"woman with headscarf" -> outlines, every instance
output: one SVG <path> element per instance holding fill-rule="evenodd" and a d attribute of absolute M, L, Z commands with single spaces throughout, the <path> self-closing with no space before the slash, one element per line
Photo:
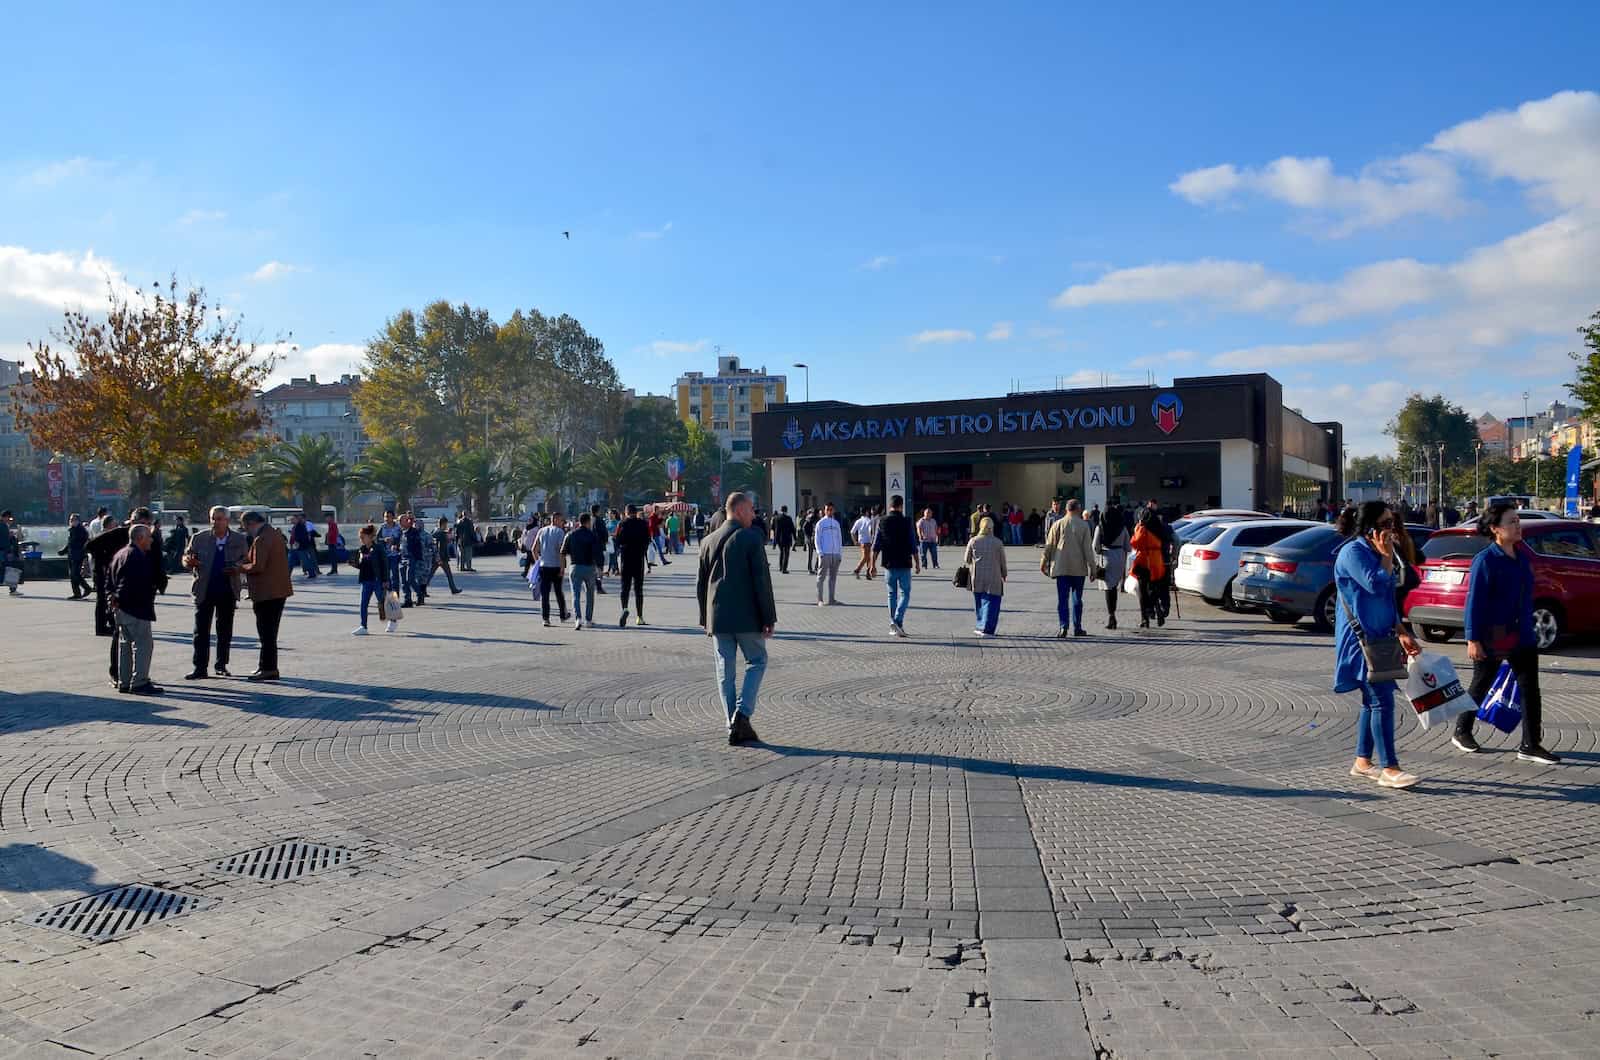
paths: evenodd
<path fill-rule="evenodd" d="M 1131 570 L 1138 580 L 1141 615 L 1140 628 L 1148 628 L 1153 616 L 1159 626 L 1164 626 L 1165 620 L 1159 606 L 1160 589 L 1166 574 L 1163 542 L 1156 525 L 1160 517 L 1151 507 L 1142 512 L 1129 544 L 1132 551 Z"/>
<path fill-rule="evenodd" d="M 1092 547 L 1103 570 L 1100 585 L 1104 590 L 1108 613 L 1107 630 L 1117 630 L 1116 612 L 1121 583 L 1126 574 L 1128 535 L 1124 513 L 1117 501 L 1113 498 L 1108 503 L 1095 531 Z"/>
<path fill-rule="evenodd" d="M 970 570 L 970 588 L 974 597 L 977 625 L 973 634 L 982 637 L 993 637 L 996 631 L 1007 572 L 1005 547 L 996 535 L 993 519 L 986 515 L 979 525 L 978 532 L 968 543 L 963 560 Z"/>

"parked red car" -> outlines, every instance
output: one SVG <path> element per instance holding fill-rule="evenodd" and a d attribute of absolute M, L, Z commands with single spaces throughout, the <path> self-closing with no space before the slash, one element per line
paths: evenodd
<path fill-rule="evenodd" d="M 1540 650 L 1547 650 L 1565 636 L 1600 633 L 1600 527 L 1572 520 L 1531 520 L 1523 523 L 1523 543 L 1531 552 L 1535 575 L 1534 624 Z M 1427 641 L 1444 642 L 1463 629 L 1468 577 L 1474 556 L 1493 543 L 1467 527 L 1438 530 L 1423 546 L 1422 582 L 1406 599 L 1406 617 Z"/>

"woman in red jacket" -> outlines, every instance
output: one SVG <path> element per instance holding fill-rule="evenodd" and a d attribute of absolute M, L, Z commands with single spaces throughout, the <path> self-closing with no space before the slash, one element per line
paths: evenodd
<path fill-rule="evenodd" d="M 1141 616 L 1140 628 L 1149 628 L 1151 617 L 1155 617 L 1158 626 L 1164 626 L 1164 619 L 1156 605 L 1156 595 L 1165 576 L 1162 541 L 1153 524 L 1158 517 L 1153 509 L 1146 509 L 1141 515 L 1130 542 L 1130 570 L 1138 579 Z"/>

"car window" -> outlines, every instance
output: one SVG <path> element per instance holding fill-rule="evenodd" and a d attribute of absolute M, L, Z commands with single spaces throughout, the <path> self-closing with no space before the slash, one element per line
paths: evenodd
<path fill-rule="evenodd" d="M 1311 550 L 1330 547 L 1340 538 L 1339 532 L 1333 528 L 1324 525 L 1296 531 L 1281 539 L 1278 543 L 1284 550 Z"/>
<path fill-rule="evenodd" d="M 1225 526 L 1218 524 L 1201 527 L 1186 539 L 1186 543 L 1202 545 L 1211 543 L 1224 532 Z"/>
<path fill-rule="evenodd" d="M 1203 520 L 1189 523 L 1176 532 L 1179 539 L 1185 542 L 1195 540 L 1196 536 L 1206 530 L 1218 525 L 1216 520 Z"/>
<path fill-rule="evenodd" d="M 1278 542 L 1298 532 L 1299 528 L 1293 525 L 1284 525 L 1280 526 L 1254 526 L 1239 530 L 1233 544 L 1245 547 L 1257 547 Z"/>
<path fill-rule="evenodd" d="M 1592 559 L 1600 558 L 1587 530 L 1575 527 L 1553 530 L 1527 537 L 1527 543 L 1534 552 L 1550 557 Z"/>
<path fill-rule="evenodd" d="M 1473 557 L 1490 544 L 1490 540 L 1476 534 L 1457 534 L 1437 533 L 1428 539 L 1422 549 L 1423 559 L 1435 559 L 1452 556 Z"/>

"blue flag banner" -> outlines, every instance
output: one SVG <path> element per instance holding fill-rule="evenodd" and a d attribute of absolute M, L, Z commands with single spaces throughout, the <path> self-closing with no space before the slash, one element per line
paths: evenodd
<path fill-rule="evenodd" d="M 1566 471 L 1565 515 L 1574 518 L 1579 517 L 1579 483 L 1582 460 L 1582 447 L 1574 445 L 1569 452 Z"/>

